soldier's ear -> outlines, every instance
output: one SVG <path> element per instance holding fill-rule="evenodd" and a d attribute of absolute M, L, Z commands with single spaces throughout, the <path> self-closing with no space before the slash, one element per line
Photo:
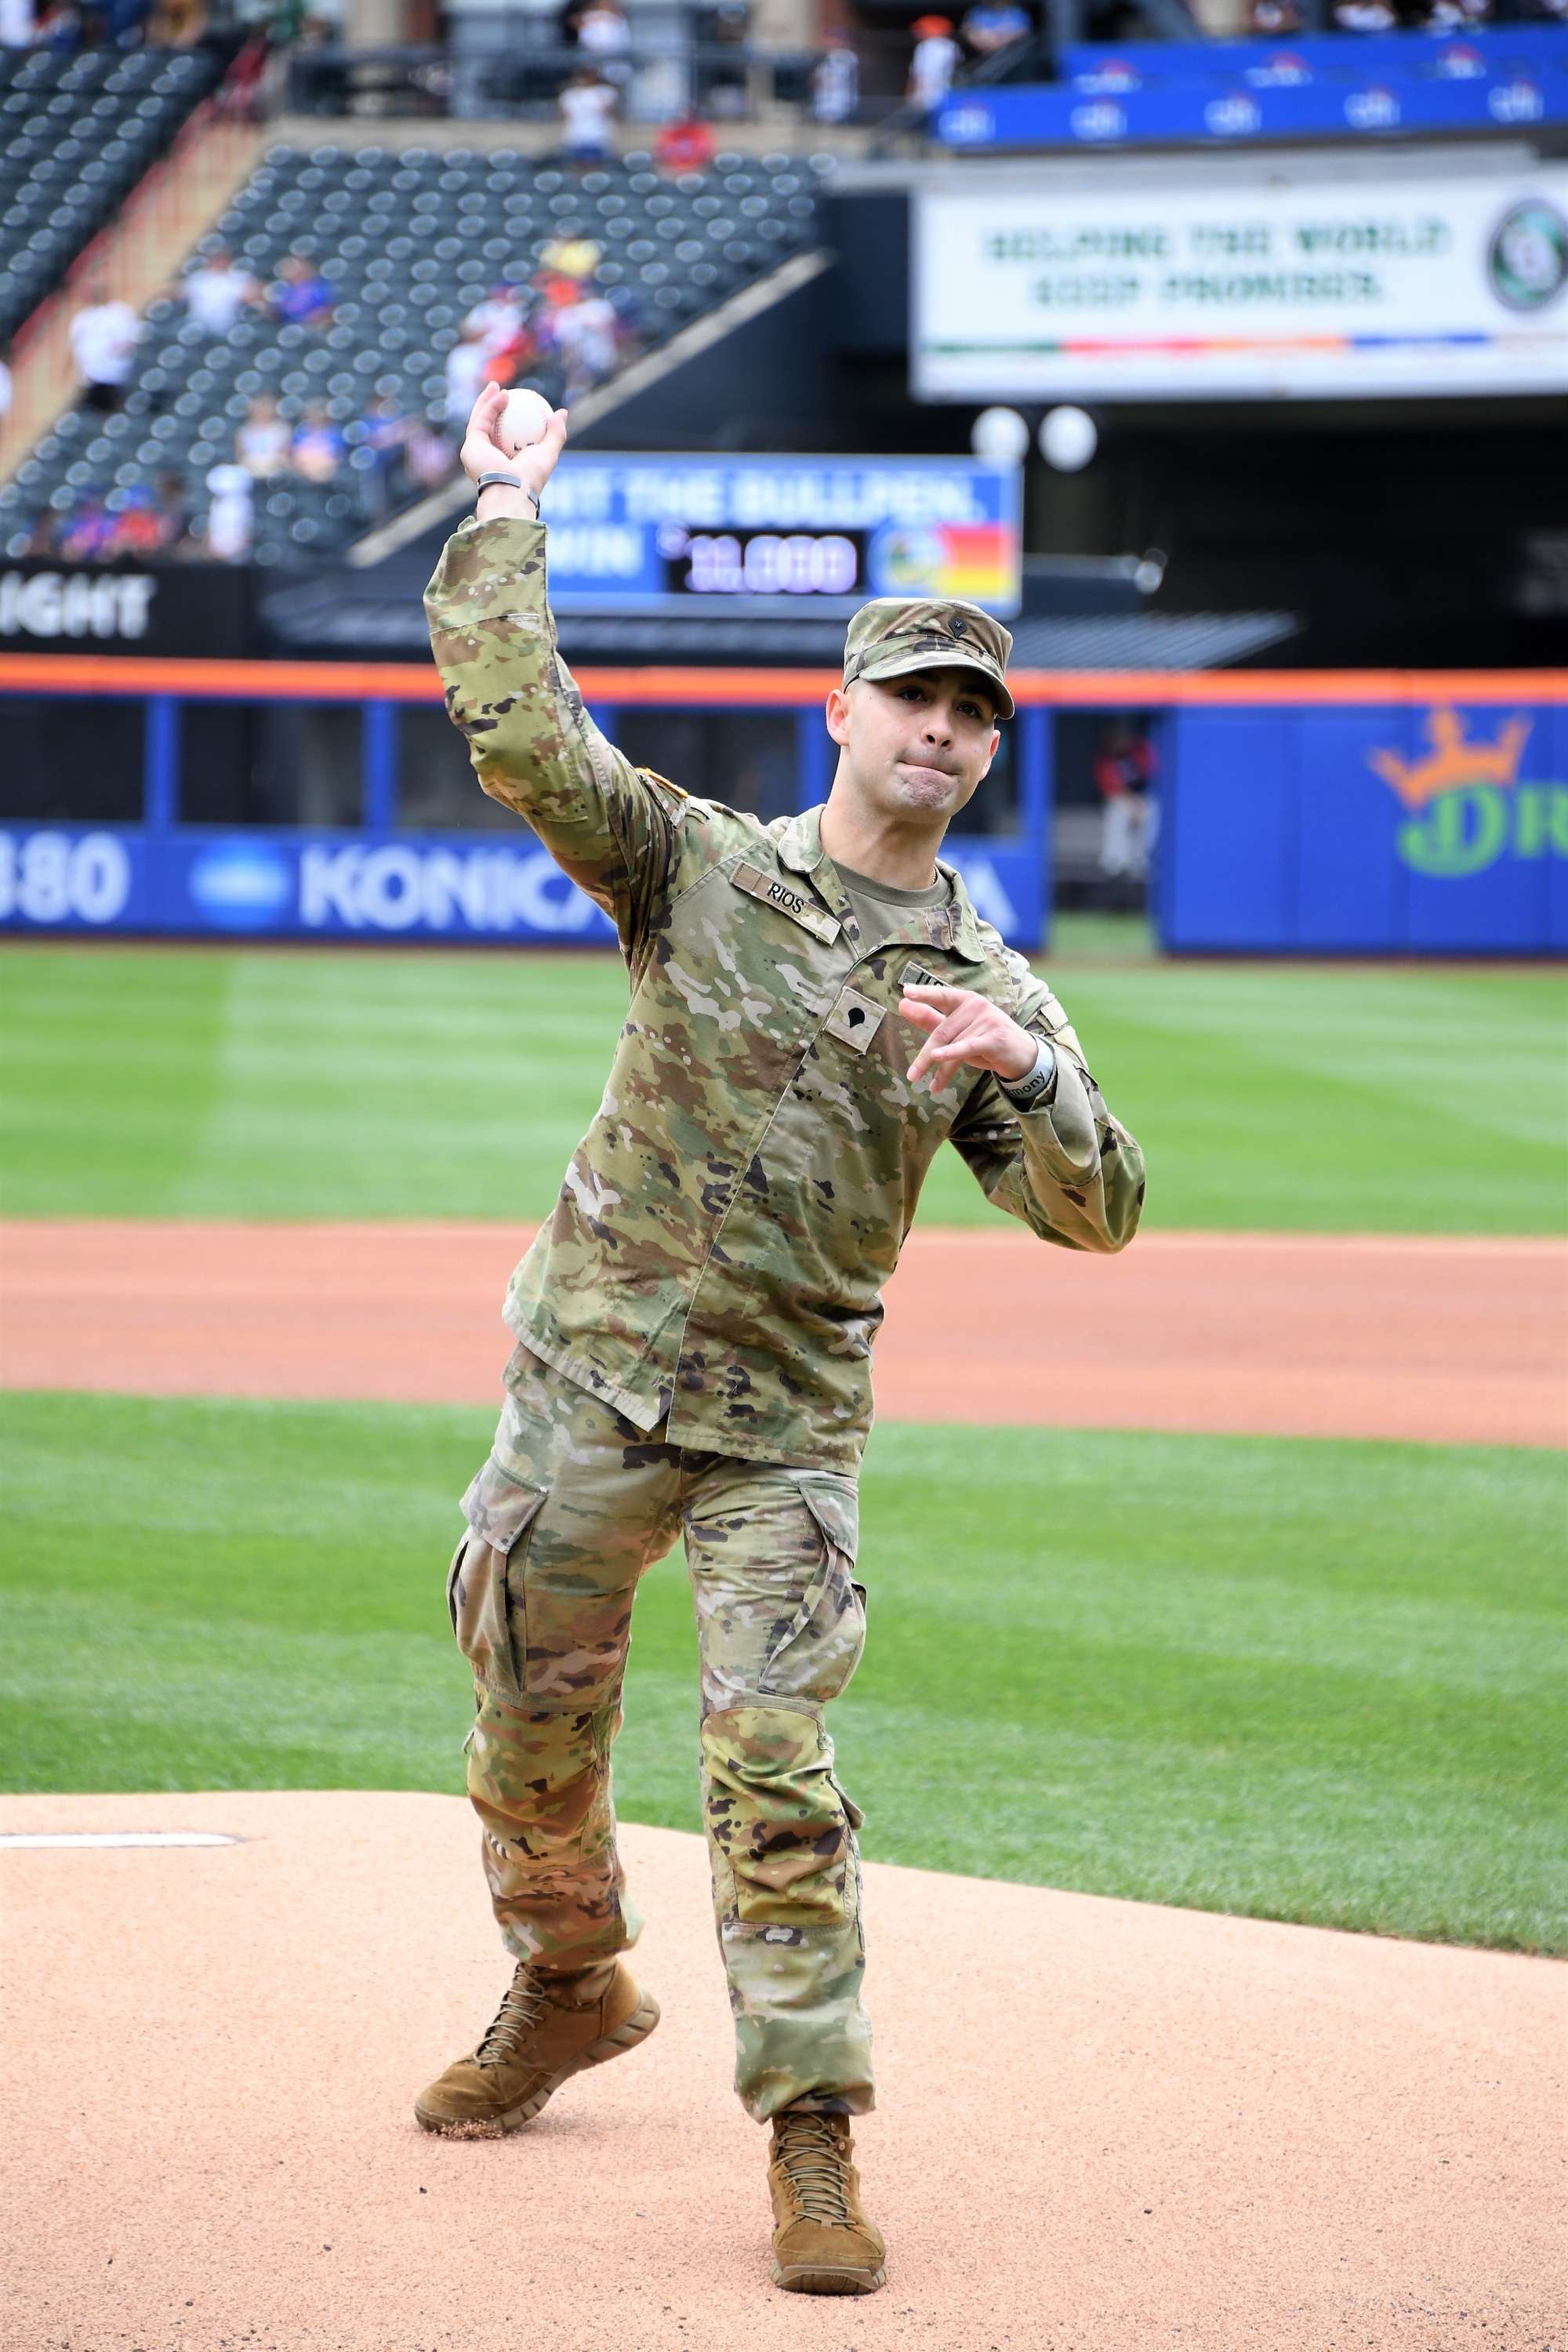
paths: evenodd
<path fill-rule="evenodd" d="M 850 688 L 840 686 L 829 691 L 825 707 L 825 722 L 831 740 L 841 747 L 846 746 L 849 740 L 850 722 Z"/>

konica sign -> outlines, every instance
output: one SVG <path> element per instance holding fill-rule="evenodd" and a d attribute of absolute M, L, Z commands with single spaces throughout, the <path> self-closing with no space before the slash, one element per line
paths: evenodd
<path fill-rule="evenodd" d="M 422 939 L 603 945 L 614 942 L 613 926 L 541 848 L 454 839 L 183 833 L 155 837 L 132 829 L 12 825 L 0 831 L 0 923 L 11 929 L 138 930 L 185 933 Z"/>
<path fill-rule="evenodd" d="M 1164 945 L 1181 951 L 1537 954 L 1568 950 L 1568 707 L 1479 708 L 1440 702 L 1411 709 L 1190 709 L 1175 713 L 1169 738 L 1159 919 Z"/>
<path fill-rule="evenodd" d="M 410 940 L 602 946 L 615 944 L 614 926 L 542 848 L 453 838 L 226 832 L 150 834 L 138 829 L 16 824 L 0 830 L 0 929 Z M 947 844 L 944 854 L 961 867 L 975 908 L 1015 945 L 1035 947 L 1042 937 L 1046 877 L 1040 858 L 1009 840 Z"/>

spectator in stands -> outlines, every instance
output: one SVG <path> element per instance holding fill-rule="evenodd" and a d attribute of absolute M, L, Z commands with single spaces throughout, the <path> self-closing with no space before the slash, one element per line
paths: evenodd
<path fill-rule="evenodd" d="M 0 0 L 0 47 L 25 49 L 32 47 L 37 34 L 36 12 L 32 0 Z"/>
<path fill-rule="evenodd" d="M 309 402 L 291 438 L 290 459 L 293 470 L 302 478 L 322 487 L 335 480 L 347 457 L 347 445 L 341 430 L 330 415 L 325 400 L 316 399 Z"/>
<path fill-rule="evenodd" d="M 824 52 L 812 72 L 812 110 L 815 120 L 823 124 L 851 122 L 859 107 L 858 53 L 847 34 L 832 27 L 824 34 Z"/>
<path fill-rule="evenodd" d="M 166 554 L 187 554 L 195 551 L 191 531 L 191 513 L 184 477 L 176 471 L 169 470 L 159 476 L 157 485 L 157 509 L 160 551 Z"/>
<path fill-rule="evenodd" d="M 359 478 L 361 504 L 372 520 L 381 520 L 400 503 L 405 492 L 404 460 L 412 427 L 392 395 L 379 397 L 372 404 L 360 426 L 359 446 L 349 461 Z"/>
<path fill-rule="evenodd" d="M 235 462 L 250 479 L 267 481 L 289 470 L 291 439 L 289 427 L 279 414 L 277 400 L 270 394 L 261 394 L 251 400 L 247 418 L 235 435 Z"/>
<path fill-rule="evenodd" d="M 1121 720 L 1112 720 L 1104 730 L 1093 763 L 1093 777 L 1104 802 L 1100 864 L 1107 877 L 1145 879 L 1158 832 L 1158 803 L 1152 790 L 1157 770 L 1157 754 L 1146 732 Z"/>
<path fill-rule="evenodd" d="M 132 373 L 135 351 L 144 331 L 130 303 L 110 298 L 107 286 L 100 280 L 91 287 L 88 304 L 74 316 L 69 331 L 69 348 L 82 382 L 84 405 L 100 412 L 112 413 L 121 407 Z"/>
<path fill-rule="evenodd" d="M 631 34 L 625 14 L 616 0 L 590 0 L 590 5 L 577 14 L 577 41 L 580 47 L 589 53 L 601 56 L 622 54 L 631 47 Z"/>
<path fill-rule="evenodd" d="M 960 31 L 963 42 L 976 56 L 988 57 L 1026 39 L 1035 28 L 1026 10 L 1015 0 L 977 0 L 961 21 Z"/>
<path fill-rule="evenodd" d="M 248 558 L 254 534 L 254 485 L 251 473 L 240 464 L 216 466 L 206 476 L 206 486 L 213 498 L 207 521 L 207 550 L 214 561 L 242 563 Z"/>
<path fill-rule="evenodd" d="M 479 380 L 510 385 L 531 352 L 531 343 L 523 305 L 515 288 L 502 283 L 468 312 L 463 322 L 464 330 L 477 329 L 489 373 Z"/>
<path fill-rule="evenodd" d="M 563 155 L 567 162 L 593 163 L 615 153 L 611 126 L 619 104 L 617 91 L 593 68 L 576 69 L 560 92 L 557 102 L 563 131 Z"/>
<path fill-rule="evenodd" d="M 249 271 L 236 264 L 230 252 L 220 247 L 205 257 L 199 268 L 186 276 L 175 290 L 184 299 L 191 320 L 214 340 L 225 338 L 246 308 L 260 310 L 266 306 L 263 288 Z"/>
<path fill-rule="evenodd" d="M 461 324 L 458 341 L 450 348 L 446 360 L 446 415 L 449 426 L 460 436 L 482 385 L 490 380 L 484 328 L 470 317 Z"/>
<path fill-rule="evenodd" d="M 148 45 L 154 47 L 194 48 L 200 42 L 207 28 L 207 12 L 204 0 L 160 0 L 148 24 Z"/>
<path fill-rule="evenodd" d="M 416 417 L 412 422 L 405 447 L 405 464 L 410 481 L 416 489 L 426 490 L 437 487 L 456 469 L 457 457 L 453 444 L 440 434 L 427 417 Z M 457 426 L 459 433 L 466 429 L 466 416 Z"/>
<path fill-rule="evenodd" d="M 272 312 L 280 323 L 297 325 L 315 331 L 331 325 L 338 299 L 336 289 L 310 259 L 301 255 L 289 254 L 280 264 L 278 289 L 270 296 Z"/>
<path fill-rule="evenodd" d="M 711 163 L 715 143 L 710 128 L 699 120 L 684 119 L 661 125 L 653 141 L 653 156 L 657 170 L 675 178 L 684 173 L 704 172 Z"/>
<path fill-rule="evenodd" d="M 1359 34 L 1380 34 L 1396 28 L 1397 17 L 1388 0 L 1340 0 L 1333 11 L 1333 20 L 1340 29 Z"/>
<path fill-rule="evenodd" d="M 952 22 L 943 16 L 927 16 L 916 20 L 912 27 L 916 39 L 906 94 L 907 103 L 922 115 L 930 115 L 946 98 L 963 53 L 953 38 Z"/>
<path fill-rule="evenodd" d="M 119 518 L 110 513 L 102 499 L 89 496 L 80 500 L 61 521 L 57 550 L 64 561 L 73 562 L 106 561 L 113 552 Z"/>
<path fill-rule="evenodd" d="M 110 551 L 115 555 L 132 555 L 144 559 L 183 551 L 188 539 L 190 519 L 183 477 L 172 471 L 160 476 L 156 485 L 135 484 L 125 492 L 125 502 L 118 518 Z"/>
<path fill-rule="evenodd" d="M 615 372 L 617 356 L 617 313 L 605 296 L 584 289 L 581 298 L 556 312 L 553 340 L 565 365 L 564 397 L 570 401 Z"/>
<path fill-rule="evenodd" d="M 1248 30 L 1260 37 L 1272 38 L 1292 35 L 1301 30 L 1302 17 L 1295 0 L 1251 0 L 1248 15 Z"/>
<path fill-rule="evenodd" d="M 631 68 L 626 58 L 633 39 L 627 20 L 617 0 L 591 0 L 577 16 L 577 47 L 601 61 L 600 73 L 605 81 L 624 87 L 631 79 Z"/>
<path fill-rule="evenodd" d="M 71 0 L 55 0 L 38 24 L 35 37 L 35 46 L 58 55 L 67 56 L 74 54 L 80 42 L 82 28 L 81 12 Z"/>

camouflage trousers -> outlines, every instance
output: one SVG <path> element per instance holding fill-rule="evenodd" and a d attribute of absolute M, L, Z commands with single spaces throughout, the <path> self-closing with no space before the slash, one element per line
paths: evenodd
<path fill-rule="evenodd" d="M 873 2105 L 868 2021 L 859 1998 L 864 1962 L 856 1830 L 861 1817 L 837 1784 L 823 1707 L 848 1684 L 865 1644 L 864 1593 L 852 1580 L 858 1520 L 855 1480 L 839 1473 L 786 1469 L 660 1444 L 520 1347 L 506 1370 L 507 1399 L 492 1454 L 464 1501 L 469 1528 L 452 1563 L 447 1594 L 455 1635 L 474 1673 L 478 1715 L 468 1740 L 468 1791 L 483 1824 L 482 1860 L 507 1948 L 552 1972 L 579 1969 L 627 1948 L 641 1927 L 617 1857 L 610 1770 L 637 1580 L 684 1535 L 700 1639 L 700 1773 L 717 1924 L 737 2031 L 736 2091 L 758 2120 L 791 2105 L 858 2114 Z"/>

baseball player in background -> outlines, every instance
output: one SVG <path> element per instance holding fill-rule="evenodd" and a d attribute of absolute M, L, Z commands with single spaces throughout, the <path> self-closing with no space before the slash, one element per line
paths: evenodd
<path fill-rule="evenodd" d="M 640 1927 L 617 1856 L 610 1778 L 634 1596 L 641 1572 L 685 1537 L 700 1640 L 701 1773 L 718 1932 L 736 2021 L 736 2088 L 749 2114 L 770 2124 L 774 2283 L 807 2294 L 867 2294 L 884 2284 L 886 2247 L 861 2204 L 849 2126 L 874 2104 L 854 1806 L 837 1781 L 824 1712 L 855 1672 L 866 1639 L 865 1591 L 856 1580 L 858 1465 L 872 1418 L 870 1357 L 881 1301 L 934 1153 L 951 1140 L 990 1200 L 1048 1243 L 1109 1254 L 1132 1238 L 1145 1190 L 1140 1149 L 1109 1112 L 1052 991 L 973 912 L 957 871 L 937 861 L 943 833 L 984 777 L 1013 706 L 1005 677 L 1010 634 L 972 604 L 878 599 L 856 614 L 826 722 L 840 755 L 826 804 L 768 826 L 632 766 L 597 730 L 555 646 L 538 498 L 565 443 L 566 414 L 514 457 L 495 438 L 504 394 L 489 386 L 476 402 L 462 454 L 479 507 L 447 543 L 426 598 L 435 656 L 483 790 L 525 817 L 564 870 L 616 922 L 631 1000 L 600 1108 L 568 1169 L 554 1213 L 513 1276 L 504 1313 L 516 1338 L 494 1449 L 464 1500 L 468 1529 L 449 1571 L 450 1615 L 477 1687 L 468 1773 L 495 1912 L 517 1971 L 484 2038 L 417 2097 L 420 2124 L 457 2137 L 495 2136 L 528 2122 L 568 2075 L 637 2047 L 659 2016 L 625 1961 Z"/>

